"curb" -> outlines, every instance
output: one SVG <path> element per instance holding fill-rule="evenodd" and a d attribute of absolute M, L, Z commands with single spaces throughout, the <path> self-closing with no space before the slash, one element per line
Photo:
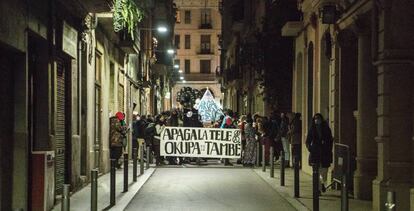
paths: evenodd
<path fill-rule="evenodd" d="M 265 176 L 260 173 L 261 171 L 261 169 L 252 169 L 253 173 L 254 172 L 264 181 L 273 189 L 280 195 L 297 210 L 302 211 L 308 211 L 312 210 L 310 209 L 297 199 L 293 197 L 285 190 L 287 188 L 278 187 L 274 181 L 276 179 L 270 177 L 269 175 Z"/>
<path fill-rule="evenodd" d="M 153 174 L 156 170 L 156 168 L 150 168 L 145 171 L 149 172 L 140 176 L 137 182 L 132 184 L 133 185 L 129 186 L 129 191 L 117 197 L 116 205 L 110 208 L 109 210 L 114 211 L 122 211 L 128 206 L 131 201 L 140 190 L 142 187 L 148 180 Z"/>

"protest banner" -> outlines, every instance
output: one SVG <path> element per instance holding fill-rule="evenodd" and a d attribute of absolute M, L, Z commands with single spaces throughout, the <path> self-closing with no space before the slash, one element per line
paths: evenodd
<path fill-rule="evenodd" d="M 186 127 L 165 127 L 160 136 L 160 150 L 161 156 L 188 157 L 215 158 L 233 158 L 237 159 L 241 157 L 241 133 L 239 129 L 204 128 Z"/>

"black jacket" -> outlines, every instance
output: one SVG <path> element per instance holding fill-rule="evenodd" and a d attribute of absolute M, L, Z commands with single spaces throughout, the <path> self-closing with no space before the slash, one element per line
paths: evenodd
<path fill-rule="evenodd" d="M 312 124 L 307 136 L 306 143 L 307 148 L 310 153 L 309 158 L 309 165 L 320 164 L 320 166 L 326 168 L 330 166 L 332 162 L 333 158 L 332 147 L 333 149 L 333 139 L 331 131 L 329 127 L 326 122 L 323 122 L 320 127 L 320 135 L 316 125 Z"/>

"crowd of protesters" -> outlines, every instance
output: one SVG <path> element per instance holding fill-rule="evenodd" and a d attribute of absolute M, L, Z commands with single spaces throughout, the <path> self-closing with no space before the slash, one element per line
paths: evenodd
<path fill-rule="evenodd" d="M 265 166 L 272 162 L 284 162 L 285 167 L 289 168 L 293 163 L 293 159 L 297 159 L 299 163 L 301 162 L 302 130 L 301 113 L 285 113 L 273 112 L 269 117 L 256 114 L 248 114 L 239 116 L 239 114 L 230 110 L 225 110 L 223 115 L 216 121 L 211 122 L 207 124 L 202 122 L 200 117 L 195 109 L 191 110 L 174 110 L 162 113 L 156 116 L 148 115 L 134 115 L 132 126 L 132 147 L 137 149 L 141 146 L 150 146 L 150 152 L 145 152 L 153 154 L 156 165 L 163 165 L 168 164 L 176 165 L 200 160 L 200 158 L 190 158 L 164 157 L 160 156 L 160 134 L 164 127 L 168 126 L 183 127 L 202 127 L 225 128 L 237 128 L 241 130 L 242 148 L 242 157 L 237 162 L 243 166 L 250 167 L 254 166 L 263 155 L 257 155 L 263 151 L 258 149 L 258 147 L 264 147 L 264 152 Z M 326 180 L 327 168 L 332 164 L 332 156 L 333 138 L 327 122 L 324 119 L 321 114 L 315 114 L 309 131 L 306 138 L 306 147 L 310 153 L 309 160 L 309 165 L 319 165 L 321 174 L 321 190 L 324 191 Z M 118 135 L 111 136 L 111 158 L 118 159 L 122 153 L 122 147 L 125 151 L 126 139 L 129 128 L 125 125 L 125 116 L 118 112 L 116 116 L 111 119 L 111 126 L 116 127 L 115 131 Z M 233 165 L 228 159 L 223 159 L 225 165 Z M 272 146 L 274 150 L 274 157 L 270 157 L 270 149 Z M 283 153 L 284 161 L 280 161 L 279 156 Z"/>

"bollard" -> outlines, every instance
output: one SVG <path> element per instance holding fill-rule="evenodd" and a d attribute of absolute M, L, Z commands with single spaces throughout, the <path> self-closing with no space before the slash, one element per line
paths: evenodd
<path fill-rule="evenodd" d="M 91 171 L 91 211 L 97 211 L 98 209 L 97 202 L 98 190 L 97 192 L 98 182 L 98 170 L 96 169 L 92 170 Z"/>
<path fill-rule="evenodd" d="M 262 145 L 262 171 L 265 172 L 266 170 L 266 164 L 265 149 L 265 145 Z"/>
<path fill-rule="evenodd" d="M 295 198 L 299 198 L 300 194 L 299 183 L 299 156 L 297 151 L 294 156 L 294 196 Z"/>
<path fill-rule="evenodd" d="M 281 150 L 280 163 L 280 184 L 281 186 L 285 186 L 285 157 L 284 152 L 285 151 Z"/>
<path fill-rule="evenodd" d="M 257 145 L 256 148 L 256 166 L 260 166 L 260 145 L 261 147 L 259 140 L 256 145 Z"/>
<path fill-rule="evenodd" d="M 142 144 L 140 148 L 139 147 L 140 159 L 140 175 L 144 174 L 144 152 L 143 154 L 144 150 L 145 144 Z"/>
<path fill-rule="evenodd" d="M 124 153 L 124 175 L 123 188 L 123 192 L 128 192 L 128 153 Z"/>
<path fill-rule="evenodd" d="M 319 167 L 318 165 L 320 164 L 313 164 L 313 172 L 312 176 L 313 190 L 313 211 L 319 211 Z"/>
<path fill-rule="evenodd" d="M 110 178 L 110 206 L 114 206 L 115 204 L 115 192 L 116 184 L 115 186 L 116 178 L 116 164 L 117 160 L 115 159 L 111 159 L 111 163 Z"/>
<path fill-rule="evenodd" d="M 62 210 L 63 211 L 69 211 L 70 209 L 70 184 L 64 184 L 63 186 L 63 190 L 62 207 L 61 206 Z"/>
<path fill-rule="evenodd" d="M 137 180 L 137 156 L 138 150 L 137 148 L 133 148 L 132 150 L 133 162 L 133 182 L 136 182 Z"/>
<path fill-rule="evenodd" d="M 387 202 L 385 204 L 386 211 L 395 211 L 396 209 L 396 203 L 395 205 L 396 200 L 394 199 L 396 199 L 395 192 L 391 191 L 388 191 L 387 194 Z"/>
<path fill-rule="evenodd" d="M 348 190 L 347 179 L 347 175 L 346 173 L 342 175 L 341 184 L 342 182 L 341 195 L 341 211 L 348 211 L 349 206 L 348 197 Z"/>
<path fill-rule="evenodd" d="M 274 178 L 274 159 L 273 161 L 274 155 L 274 148 L 272 145 L 270 148 L 270 154 L 269 158 L 270 166 L 270 177 L 273 178 Z"/>
<path fill-rule="evenodd" d="M 148 145 L 146 148 L 147 152 L 146 153 L 146 161 L 147 159 L 146 165 L 146 169 L 149 169 L 150 167 L 150 155 L 151 151 L 150 153 L 150 148 Z"/>

